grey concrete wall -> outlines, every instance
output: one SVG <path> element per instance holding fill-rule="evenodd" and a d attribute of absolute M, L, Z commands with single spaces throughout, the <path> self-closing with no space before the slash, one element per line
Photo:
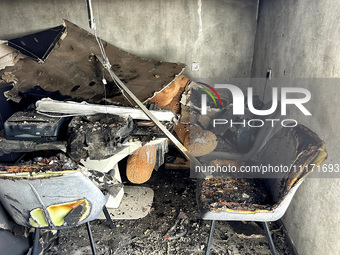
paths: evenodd
<path fill-rule="evenodd" d="M 340 78 L 340 2 L 333 0 L 302 0 L 298 1 L 290 0 L 260 0 L 259 16 L 254 54 L 252 73 L 253 77 L 264 77 L 268 68 L 272 68 L 273 78 L 334 78 Z M 339 254 L 340 250 L 340 178 L 311 178 L 316 176 L 314 172 L 302 185 L 296 194 L 283 220 L 287 229 L 297 248 L 300 255 Z M 340 80 L 336 79 L 318 80 L 316 85 L 305 85 L 311 92 L 314 103 L 308 105 L 313 115 L 309 118 L 301 118 L 302 123 L 309 127 L 314 131 L 325 141 L 329 156 L 326 164 L 334 164 L 339 163 L 340 146 L 338 140 L 340 129 L 339 120 L 340 99 Z"/>
<path fill-rule="evenodd" d="M 93 0 L 93 7 L 98 29 L 99 36 L 118 47 L 131 53 L 144 57 L 160 60 L 178 62 L 187 63 L 186 74 L 193 78 L 220 78 L 249 77 L 250 73 L 256 26 L 257 0 L 189 0 L 185 1 L 177 0 Z M 7 39 L 29 32 L 37 31 L 61 24 L 64 17 L 83 28 L 88 29 L 86 0 L 38 0 L 34 1 L 20 0 L 2 0 L 0 4 L 0 38 Z M 200 62 L 200 72 L 191 72 L 191 62 Z"/>

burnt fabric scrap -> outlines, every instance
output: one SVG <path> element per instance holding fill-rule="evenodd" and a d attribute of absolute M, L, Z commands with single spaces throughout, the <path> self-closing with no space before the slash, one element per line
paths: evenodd
<path fill-rule="evenodd" d="M 65 157 L 59 158 L 55 156 L 48 158 L 38 157 L 31 160 L 23 161 L 20 162 L 15 165 L 0 165 L 0 173 L 21 173 L 25 172 L 30 173 L 41 173 L 49 171 L 59 171 L 76 170 L 80 167 L 74 162 L 73 162 Z"/>

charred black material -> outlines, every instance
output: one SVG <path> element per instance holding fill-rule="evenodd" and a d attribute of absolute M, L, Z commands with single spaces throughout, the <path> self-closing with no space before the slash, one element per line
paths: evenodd
<path fill-rule="evenodd" d="M 85 203 L 83 202 L 77 206 L 73 209 L 65 216 L 64 220 L 67 224 L 69 226 L 76 226 L 78 223 L 85 210 Z"/>
<path fill-rule="evenodd" d="M 70 157 L 77 161 L 83 158 L 84 159 L 88 157 L 91 159 L 103 159 L 113 155 L 116 151 L 116 144 L 122 142 L 124 138 L 126 138 L 133 129 L 133 120 L 111 115 L 99 114 L 98 115 L 77 117 L 73 118 L 69 126 L 68 153 Z"/>
<path fill-rule="evenodd" d="M 245 210 L 270 209 L 270 205 L 272 202 L 271 198 L 264 186 L 262 179 L 250 179 L 212 178 L 207 180 L 203 184 L 201 196 L 201 200 L 205 205 L 209 205 L 209 209 L 224 209 L 222 208 Z"/>
<path fill-rule="evenodd" d="M 55 118 L 46 116 L 33 111 L 25 112 L 21 111 L 13 114 L 5 123 L 4 128 L 7 139 L 12 140 L 42 141 L 56 141 L 66 137 L 67 118 L 59 117 Z"/>
<path fill-rule="evenodd" d="M 0 137 L 0 156 L 14 152 L 31 152 L 36 151 L 53 150 L 57 150 L 66 151 L 66 142 L 57 141 L 55 142 L 40 142 L 30 141 L 12 140 L 8 140 L 4 138 Z"/>

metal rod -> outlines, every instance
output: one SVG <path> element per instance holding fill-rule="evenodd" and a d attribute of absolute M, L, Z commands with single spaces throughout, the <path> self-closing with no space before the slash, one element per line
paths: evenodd
<path fill-rule="evenodd" d="M 96 250 L 94 242 L 92 233 L 91 229 L 90 224 L 89 222 L 86 222 L 87 231 L 89 236 L 91 247 L 91 248 L 93 255 L 96 255 Z"/>
<path fill-rule="evenodd" d="M 215 229 L 215 225 L 216 221 L 214 220 L 212 220 L 210 231 L 209 237 L 206 249 L 206 253 L 204 254 L 209 255 L 210 253 L 210 251 L 212 242 Z"/>
<path fill-rule="evenodd" d="M 270 230 L 269 230 L 267 222 L 263 222 L 263 226 L 268 240 L 270 249 L 272 254 L 273 255 L 277 255 L 277 254 L 273 240 L 271 236 Z"/>
<path fill-rule="evenodd" d="M 109 224 L 111 230 L 112 228 L 113 230 L 114 226 L 113 222 L 110 216 L 106 206 L 104 204 L 103 211 L 103 212 Z"/>
<path fill-rule="evenodd" d="M 95 29 L 95 22 L 93 17 L 93 13 L 92 4 L 91 0 L 87 0 L 88 17 L 89 21 L 89 25 L 91 29 Z"/>
<path fill-rule="evenodd" d="M 201 165 L 199 161 L 180 143 L 172 133 L 168 131 L 164 125 L 149 111 L 143 104 L 125 85 L 118 77 L 113 71 L 110 64 L 105 63 L 101 57 L 96 55 L 96 56 L 101 63 L 104 67 L 109 73 L 113 80 L 117 82 L 119 85 L 128 95 L 138 106 L 156 125 L 167 137 L 175 146 L 186 158 L 188 160 L 192 163 L 199 166 Z"/>
<path fill-rule="evenodd" d="M 39 244 L 40 234 L 40 230 L 39 228 L 35 228 L 33 240 L 33 246 L 32 255 L 39 255 L 39 246 L 40 242 Z"/>

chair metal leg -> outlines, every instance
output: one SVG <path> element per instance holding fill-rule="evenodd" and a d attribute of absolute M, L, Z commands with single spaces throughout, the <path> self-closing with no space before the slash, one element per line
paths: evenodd
<path fill-rule="evenodd" d="M 111 230 L 112 228 L 113 230 L 114 226 L 113 222 L 110 216 L 106 206 L 104 204 L 103 211 L 103 212 L 109 224 Z"/>
<path fill-rule="evenodd" d="M 39 246 L 40 242 L 39 244 L 40 234 L 40 230 L 39 228 L 35 228 L 33 239 L 33 246 L 32 255 L 38 255 L 39 253 Z"/>
<path fill-rule="evenodd" d="M 267 222 L 263 222 L 263 226 L 268 240 L 270 249 L 272 254 L 273 255 L 277 255 L 277 254 L 273 240 L 268 226 Z"/>
<path fill-rule="evenodd" d="M 91 247 L 91 248 L 93 255 L 96 255 L 96 250 L 93 238 L 91 229 L 90 224 L 89 222 L 86 222 L 86 225 L 90 241 Z"/>
<path fill-rule="evenodd" d="M 208 241 L 206 249 L 206 253 L 204 254 L 209 255 L 210 253 L 210 251 L 213 237 L 215 229 L 215 225 L 216 221 L 214 219 L 211 224 L 210 232 Z"/>

